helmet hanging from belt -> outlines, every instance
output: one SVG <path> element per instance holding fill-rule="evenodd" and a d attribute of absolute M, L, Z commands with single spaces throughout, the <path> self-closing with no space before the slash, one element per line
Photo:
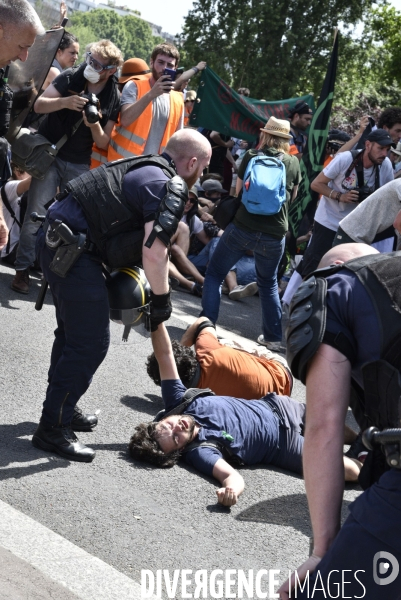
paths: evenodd
<path fill-rule="evenodd" d="M 150 302 L 150 287 L 144 272 L 140 267 L 129 267 L 116 270 L 111 274 L 106 283 L 108 291 L 110 310 L 110 319 L 114 322 L 125 326 L 123 339 L 126 341 L 131 327 L 136 327 L 144 323 L 144 313 L 137 310 Z"/>

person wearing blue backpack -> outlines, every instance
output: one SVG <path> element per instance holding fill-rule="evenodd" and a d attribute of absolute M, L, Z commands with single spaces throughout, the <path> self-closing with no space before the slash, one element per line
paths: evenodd
<path fill-rule="evenodd" d="M 265 127 L 261 129 L 260 141 L 257 149 L 249 150 L 245 155 L 239 169 L 237 183 L 237 193 L 243 197 L 234 219 L 226 229 L 209 263 L 204 282 L 201 316 L 206 316 L 215 324 L 218 318 L 221 284 L 231 267 L 250 249 L 254 252 L 258 286 L 262 310 L 262 332 L 257 341 L 273 351 L 279 351 L 281 347 L 282 332 L 281 325 L 281 306 L 278 293 L 277 270 L 285 248 L 285 235 L 288 229 L 288 205 L 296 196 L 301 177 L 298 158 L 289 155 L 290 125 L 289 121 L 270 117 Z"/>

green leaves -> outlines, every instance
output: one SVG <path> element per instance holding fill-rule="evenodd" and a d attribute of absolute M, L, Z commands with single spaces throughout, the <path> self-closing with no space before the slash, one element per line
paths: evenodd
<path fill-rule="evenodd" d="M 252 97 L 274 100 L 312 93 L 319 95 L 333 39 L 333 28 L 339 24 L 344 28 L 353 26 L 365 16 L 374 0 L 198 0 L 187 16 L 180 43 L 187 57 L 187 62 L 195 64 L 200 60 L 205 60 L 224 80 L 235 88 L 245 86 L 250 88 Z"/>
<path fill-rule="evenodd" d="M 79 60 L 82 60 L 85 51 L 85 47 L 88 43 L 104 39 L 110 39 L 123 53 L 125 60 L 131 58 L 136 57 L 141 58 L 148 62 L 153 48 L 157 42 L 153 36 L 151 29 L 147 22 L 132 15 L 122 17 L 112 10 L 102 9 L 96 9 L 89 12 L 73 12 L 68 30 L 79 38 L 80 46 L 80 55 Z"/>

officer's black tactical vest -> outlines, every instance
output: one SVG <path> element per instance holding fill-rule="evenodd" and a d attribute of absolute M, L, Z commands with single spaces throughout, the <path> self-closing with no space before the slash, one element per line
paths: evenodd
<path fill-rule="evenodd" d="M 353 349 L 345 336 L 339 334 L 334 337 L 326 330 L 326 277 L 345 269 L 355 273 L 367 292 L 374 308 L 380 332 L 380 359 L 369 363 L 362 367 L 364 390 L 352 379 L 350 406 L 362 431 L 372 426 L 376 427 L 380 430 L 388 428 L 401 428 L 401 251 L 385 254 L 371 255 L 354 259 L 343 264 L 315 271 L 299 288 L 300 296 L 298 305 L 295 294 L 291 307 L 290 322 L 287 332 L 287 358 L 295 377 L 305 381 L 307 367 L 307 363 L 317 350 L 320 344 L 326 342 L 335 347 L 352 361 Z M 360 478 L 361 486 L 366 488 L 379 478 L 381 474 L 387 467 L 381 450 L 375 450 L 365 462 Z"/>
<path fill-rule="evenodd" d="M 141 256 L 142 243 L 144 235 L 144 223 L 138 220 L 138 216 L 131 212 L 126 198 L 122 190 L 123 180 L 128 171 L 145 166 L 158 166 L 170 178 L 176 175 L 176 171 L 163 156 L 155 155 L 146 155 L 107 163 L 85 173 L 69 182 L 66 187 L 66 192 L 71 192 L 82 208 L 89 227 L 91 240 L 97 247 L 101 257 L 105 263 L 112 267 L 129 266 L 136 263 Z"/>

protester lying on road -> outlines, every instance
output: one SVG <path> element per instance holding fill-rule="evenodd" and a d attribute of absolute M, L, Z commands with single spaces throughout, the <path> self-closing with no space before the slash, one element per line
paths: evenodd
<path fill-rule="evenodd" d="M 215 394 L 239 397 L 248 400 L 259 398 L 270 392 L 274 392 L 280 395 L 290 395 L 292 390 L 292 377 L 285 358 L 266 349 L 262 349 L 264 356 L 256 356 L 245 351 L 236 349 L 223 345 L 218 341 L 215 326 L 205 317 L 200 317 L 189 327 L 182 337 L 181 343 L 173 339 L 172 344 L 174 357 L 180 379 L 186 387 L 210 388 Z M 149 375 L 157 385 L 161 385 L 159 366 L 154 352 L 148 357 L 147 370 Z M 195 353 L 190 347 L 195 344 Z"/>
<path fill-rule="evenodd" d="M 233 506 L 244 489 L 244 480 L 228 461 L 236 465 L 270 464 L 302 474 L 303 431 L 305 406 L 288 397 L 270 394 L 258 400 L 247 400 L 224 396 L 214 396 L 210 390 L 198 390 L 201 394 L 188 399 L 187 390 L 179 378 L 170 340 L 166 329 L 162 323 L 152 334 L 152 342 L 160 370 L 162 393 L 166 411 L 159 420 L 138 425 L 130 441 L 129 450 L 133 458 L 147 461 L 161 467 L 172 467 L 182 455 L 186 462 L 201 472 L 218 480 L 221 486 L 217 491 L 218 502 L 226 506 Z M 349 481 L 356 481 L 360 468 L 360 463 L 344 456 L 345 479 Z"/>

